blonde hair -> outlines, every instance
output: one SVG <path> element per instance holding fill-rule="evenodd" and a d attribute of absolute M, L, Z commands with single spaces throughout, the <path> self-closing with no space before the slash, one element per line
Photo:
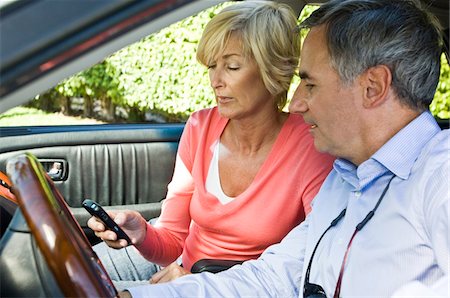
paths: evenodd
<path fill-rule="evenodd" d="M 288 5 L 270 1 L 243 1 L 225 8 L 212 18 L 205 28 L 197 49 L 197 58 L 200 63 L 207 66 L 223 51 L 232 33 L 240 37 L 244 56 L 253 58 L 257 63 L 264 85 L 271 94 L 275 96 L 278 109 L 282 110 L 286 103 L 288 90 L 293 76 L 297 68 L 300 51 L 300 36 L 297 27 L 297 20 L 292 10 Z"/>

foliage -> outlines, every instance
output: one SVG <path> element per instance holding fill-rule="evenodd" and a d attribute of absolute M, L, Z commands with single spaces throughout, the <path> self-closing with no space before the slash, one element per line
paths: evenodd
<path fill-rule="evenodd" d="M 210 86 L 206 68 L 197 62 L 195 54 L 198 41 L 207 22 L 219 11 L 232 2 L 228 2 L 185 19 L 147 37 L 140 41 L 125 48 L 110 56 L 100 63 L 62 82 L 56 87 L 37 97 L 33 105 L 52 111 L 61 111 L 67 114 L 80 114 L 79 110 L 73 110 L 71 102 L 74 98 L 83 98 L 84 106 L 82 112 L 84 116 L 97 118 L 108 121 L 143 121 L 155 118 L 164 118 L 163 121 L 184 121 L 192 112 L 215 104 L 214 95 Z M 430 108 L 433 114 L 441 118 L 450 118 L 450 74 L 449 67 L 443 57 L 441 78 L 435 98 Z M 300 19 L 306 18 L 317 6 L 312 6 L 303 11 Z M 292 96 L 293 92 L 299 81 L 298 77 L 294 78 L 289 95 Z"/>
<path fill-rule="evenodd" d="M 232 2 L 228 2 L 201 12 L 195 16 L 187 18 L 145 38 L 117 52 L 91 68 L 76 75 L 62 82 L 57 86 L 46 93 L 37 97 L 38 102 L 32 106 L 43 106 L 49 110 L 55 110 L 55 106 L 50 107 L 42 102 L 49 98 L 53 98 L 55 102 L 61 102 L 61 98 L 82 98 L 84 102 L 84 116 L 97 116 L 92 113 L 92 101 L 100 101 L 104 112 L 109 117 L 99 117 L 105 120 L 117 120 L 121 116 L 131 121 L 143 121 L 149 113 L 163 116 L 165 121 L 185 121 L 193 111 L 212 106 L 214 102 L 214 95 L 210 87 L 206 68 L 197 62 L 195 53 L 197 45 L 206 24 L 216 13 Z M 116 107 L 120 107 L 123 115 L 118 115 Z M 74 110 L 68 113 L 73 114 Z"/>
<path fill-rule="evenodd" d="M 195 17 L 185 19 L 145 38 L 140 42 L 123 49 L 109 58 L 107 60 L 120 71 L 119 86 L 123 91 L 123 101 L 126 105 L 136 107 L 140 110 L 153 110 L 179 120 L 186 119 L 193 111 L 213 105 L 214 96 L 210 87 L 206 68 L 197 62 L 195 54 L 197 45 L 206 24 L 219 8 L 215 8 L 200 13 Z"/>
<path fill-rule="evenodd" d="M 440 79 L 434 99 L 430 106 L 430 111 L 437 117 L 441 119 L 450 119 L 450 67 L 449 65 L 450 61 L 447 61 L 444 55 L 442 55 L 441 62 L 441 72 Z"/>

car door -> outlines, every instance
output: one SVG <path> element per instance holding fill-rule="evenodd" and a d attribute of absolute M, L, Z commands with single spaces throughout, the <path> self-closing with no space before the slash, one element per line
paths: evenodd
<path fill-rule="evenodd" d="M 37 157 L 69 205 L 76 218 L 93 243 L 96 239 L 86 227 L 86 223 L 89 215 L 81 206 L 82 200 L 89 198 L 108 208 L 125 208 L 139 211 L 147 220 L 156 217 L 160 214 L 161 201 L 165 196 L 168 184 L 172 176 L 178 143 L 184 124 L 133 124 L 131 125 L 94 125 L 77 126 L 1 128 L 2 134 L 0 152 L 0 171 L 5 172 L 7 162 L 10 158 L 22 153 L 30 152 Z"/>

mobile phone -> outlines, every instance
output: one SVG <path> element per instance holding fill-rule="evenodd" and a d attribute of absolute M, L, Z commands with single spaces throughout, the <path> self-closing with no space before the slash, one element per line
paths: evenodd
<path fill-rule="evenodd" d="M 103 222 L 108 229 L 116 233 L 119 240 L 120 239 L 124 239 L 129 243 L 127 244 L 131 244 L 131 241 L 127 234 L 117 225 L 101 206 L 97 203 L 89 199 L 85 199 L 82 204 L 82 205 L 89 213 L 97 218 Z"/>

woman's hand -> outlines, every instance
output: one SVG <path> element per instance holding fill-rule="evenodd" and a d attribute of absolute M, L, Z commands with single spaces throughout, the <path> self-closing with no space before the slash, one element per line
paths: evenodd
<path fill-rule="evenodd" d="M 168 266 L 158 272 L 154 274 L 150 280 L 150 283 L 154 284 L 168 282 L 184 275 L 191 274 L 189 271 L 180 266 L 175 262 L 173 262 Z"/>
<path fill-rule="evenodd" d="M 121 298 L 132 298 L 131 294 L 128 291 L 124 290 L 126 291 L 122 291 L 118 293 L 118 297 Z"/>
<path fill-rule="evenodd" d="M 121 227 L 131 240 L 133 245 L 139 245 L 144 241 L 146 234 L 146 221 L 137 211 L 124 210 L 126 211 L 107 211 L 108 215 Z M 100 220 L 93 216 L 87 222 L 88 227 L 94 231 L 95 235 L 105 241 L 107 245 L 113 248 L 123 248 L 130 244 L 125 239 L 117 239 L 116 233 L 106 228 L 106 227 Z"/>

